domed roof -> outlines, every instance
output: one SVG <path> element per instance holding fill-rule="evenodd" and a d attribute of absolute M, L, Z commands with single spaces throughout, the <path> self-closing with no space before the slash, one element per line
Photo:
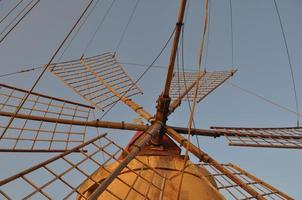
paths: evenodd
<path fill-rule="evenodd" d="M 193 164 L 190 160 L 186 160 L 184 156 L 137 156 L 135 160 L 134 158 L 120 174 L 117 179 L 112 182 L 105 192 L 101 195 L 99 199 L 107 199 L 105 200 L 118 199 L 113 196 L 123 199 L 126 197 L 129 199 L 144 199 L 142 193 L 146 195 L 147 199 L 157 199 L 161 196 L 165 199 L 177 199 L 178 191 L 182 200 L 203 199 L 207 200 L 220 199 L 224 199 L 218 191 L 214 180 L 206 169 Z M 82 194 L 87 197 L 91 195 L 98 185 L 93 181 L 101 182 L 118 166 L 119 162 L 115 162 L 96 171 L 91 177 L 94 181 L 89 179 L 84 182 L 79 189 Z M 182 186 L 179 192 L 180 182 Z M 154 173 L 155 169 L 158 174 Z M 80 195 L 77 199 L 81 199 Z M 133 187 L 131 190 L 129 186 Z"/>

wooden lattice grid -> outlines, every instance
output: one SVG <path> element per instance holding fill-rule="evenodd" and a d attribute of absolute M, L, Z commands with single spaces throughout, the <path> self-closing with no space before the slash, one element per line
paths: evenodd
<path fill-rule="evenodd" d="M 51 123 L 43 121 L 32 120 L 26 116 L 36 116 L 44 118 L 60 119 L 71 120 L 88 121 L 90 112 L 93 107 L 77 103 L 67 100 L 57 98 L 35 92 L 31 93 L 26 101 L 18 113 L 18 115 L 22 115 L 26 117 L 22 118 L 15 117 L 9 127 L 9 120 L 15 115 L 15 113 L 18 107 L 28 92 L 28 91 L 18 88 L 2 84 L 0 84 L 0 131 L 1 135 L 0 140 L 0 151 L 34 152 L 51 152 L 64 151 L 81 143 L 85 140 L 86 126 L 78 126 L 69 124 Z"/>
<path fill-rule="evenodd" d="M 233 75 L 236 71 L 237 70 L 228 70 L 224 71 L 204 72 L 200 72 L 199 88 L 197 96 L 197 102 L 201 101 L 214 90 L 218 87 Z M 194 72 L 176 72 L 173 77 L 171 85 L 170 94 L 171 99 L 176 99 L 180 97 L 189 88 L 197 81 L 198 77 L 198 73 Z M 195 94 L 196 86 L 195 84 L 188 93 L 183 98 L 183 100 L 189 101 L 193 101 Z"/>
<path fill-rule="evenodd" d="M 78 146 L 39 164 L 10 177 L 0 181 L 0 199 L 83 199 L 87 199 L 91 194 L 89 190 L 99 185 L 102 180 L 98 173 L 110 174 L 114 169 L 110 165 L 114 163 L 118 164 L 122 161 L 118 158 L 124 150 L 117 144 L 107 137 L 106 134 L 102 134 Z M 116 178 L 120 187 L 126 187 L 128 191 L 125 193 L 111 191 L 109 186 L 105 191 L 117 199 L 127 199 L 130 193 L 134 192 L 146 199 L 150 199 L 148 196 L 151 190 L 158 190 L 160 193 L 162 189 L 162 182 L 152 181 L 155 179 L 165 181 L 165 177 L 161 176 L 155 169 L 151 168 L 145 163 L 135 158 L 134 160 L 140 164 L 140 168 L 132 168 L 128 166 L 123 170 L 130 172 L 135 178 L 133 182 L 128 182 L 121 176 Z M 141 171 L 147 169 L 152 172 L 150 180 L 141 175 Z M 148 186 L 146 191 L 142 192 L 141 187 L 135 184 L 138 180 L 142 181 Z"/>
<path fill-rule="evenodd" d="M 123 98 L 127 98 L 139 94 L 143 93 L 127 73 L 121 64 L 117 61 L 114 53 L 108 52 L 110 53 L 104 53 L 96 56 L 65 62 L 53 64 L 49 69 L 56 76 L 63 81 L 66 85 L 93 105 L 103 110 Z"/>
<path fill-rule="evenodd" d="M 296 127 L 272 128 L 245 128 L 223 127 L 210 127 L 216 130 L 220 130 L 224 132 L 224 136 L 228 139 L 229 145 L 234 146 L 239 146 L 260 147 L 283 148 L 293 148 L 302 149 L 302 128 Z"/>
<path fill-rule="evenodd" d="M 263 197 L 264 199 L 277 200 L 292 200 L 292 198 L 275 188 L 267 183 L 263 181 L 232 163 L 226 164 L 221 164 L 225 170 L 226 170 L 236 177 L 240 179 L 243 183 L 243 184 L 248 186 L 255 190 L 259 195 L 258 197 Z M 243 185 L 238 185 L 227 176 L 224 172 L 220 171 L 212 165 L 208 163 L 200 163 L 199 166 L 206 168 L 210 172 L 210 176 L 216 181 L 217 187 L 219 191 L 226 199 L 231 200 L 238 200 L 259 199 L 255 196 L 253 196 L 244 190 Z"/>

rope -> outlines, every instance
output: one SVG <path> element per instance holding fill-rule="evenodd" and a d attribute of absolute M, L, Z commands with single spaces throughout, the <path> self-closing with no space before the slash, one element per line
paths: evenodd
<path fill-rule="evenodd" d="M 298 101 L 296 89 L 296 85 L 295 82 L 293 69 L 289 52 L 288 45 L 286 38 L 285 32 L 284 29 L 282 22 L 281 16 L 279 10 L 276 0 L 274 0 L 274 3 L 277 15 L 278 15 L 278 19 L 280 24 L 281 32 L 282 30 L 282 35 L 284 42 L 285 47 L 288 60 L 288 62 L 290 70 L 291 77 L 293 86 L 295 102 L 296 107 L 297 119 L 297 127 L 299 127 L 299 114 L 298 116 L 299 110 Z"/>
<path fill-rule="evenodd" d="M 110 5 L 106 11 L 105 15 L 103 17 L 97 27 L 97 28 L 88 42 L 84 50 L 83 54 L 84 56 L 91 45 L 96 35 L 103 24 L 108 15 L 112 8 L 116 0 L 112 0 Z"/>
<path fill-rule="evenodd" d="M 293 114 L 295 115 L 302 116 L 302 114 L 298 113 L 297 112 L 290 109 L 277 103 L 262 96 L 250 90 L 245 89 L 229 81 L 226 81 L 226 83 L 237 89 L 239 89 L 239 90 L 244 92 L 252 96 L 257 97 L 257 98 L 262 100 L 275 106 L 283 110 Z"/>
<path fill-rule="evenodd" d="M 91 8 L 89 12 L 84 19 L 75 33 L 72 37 L 68 42 L 62 53 L 59 57 L 57 62 L 61 62 L 60 61 L 75 38 L 76 37 L 83 26 L 87 21 L 92 12 L 96 9 L 95 8 L 97 5 L 101 0 L 97 0 L 94 4 L 92 8 Z M 44 66 L 40 66 L 40 67 L 31 68 L 22 70 L 15 72 L 4 74 L 0 75 L 0 78 L 14 75 L 24 73 L 30 72 L 34 71 L 38 69 L 44 68 Z"/>
<path fill-rule="evenodd" d="M 85 19 L 84 19 L 75 33 L 69 41 L 65 48 L 64 49 L 58 60 L 59 63 L 60 61 L 66 52 L 69 48 L 71 44 L 76 37 L 80 31 L 82 27 L 86 22 L 91 14 L 95 9 L 95 8 L 98 4 L 100 1 L 101 0 L 97 0 L 87 15 L 86 15 Z"/>
<path fill-rule="evenodd" d="M 15 118 L 17 114 L 18 114 L 22 107 L 25 103 L 29 96 L 30 96 L 34 89 L 42 78 L 46 71 L 49 67 L 52 62 L 67 40 L 71 34 L 77 26 L 89 8 L 92 4 L 94 0 L 91 0 L 76 22 L 70 30 L 53 55 L 44 69 L 36 80 L 35 82 L 29 91 L 22 100 L 22 101 L 18 106 L 14 114 L 10 119 L 4 130 L 1 135 L 0 138 L 1 139 L 4 135 Z"/>
<path fill-rule="evenodd" d="M 135 13 L 138 6 L 139 0 L 136 0 L 136 2 L 129 18 L 126 25 L 123 30 L 123 31 L 119 40 L 116 48 L 115 51 L 116 52 L 118 51 L 121 44 L 126 34 L 127 29 L 133 18 Z"/>
<path fill-rule="evenodd" d="M 205 0 L 204 3 L 204 10 L 205 12 L 203 20 L 202 31 L 200 47 L 198 51 L 199 51 L 198 59 L 197 76 L 195 91 L 193 99 L 192 108 L 190 111 L 190 113 L 188 123 L 188 136 L 187 140 L 190 142 L 191 137 L 191 129 L 194 121 L 194 117 L 197 101 L 197 97 L 200 85 L 199 82 L 200 84 L 201 69 L 203 54 L 204 45 L 205 41 L 205 35 L 207 30 L 208 14 L 208 0 Z M 184 172 L 187 162 L 188 155 L 189 151 L 188 150 L 190 147 L 190 143 L 187 145 L 185 154 L 186 160 L 186 162 L 185 162 L 182 170 L 181 179 L 179 186 L 178 193 L 178 198 L 176 199 L 180 199 L 180 193 L 183 181 Z"/>
<path fill-rule="evenodd" d="M 229 81 L 226 81 L 226 83 L 237 89 L 246 93 L 257 98 L 277 107 L 282 109 L 282 110 L 293 114 L 296 115 L 302 116 L 302 114 L 298 113 L 297 112 L 290 109 L 267 98 L 260 95 L 255 92 L 241 87 L 236 84 Z M 44 66 L 39 67 L 31 68 L 9 73 L 0 75 L 0 78 L 29 72 L 32 72 L 36 70 L 44 68 Z M 122 64 L 130 65 L 132 66 L 145 67 L 145 68 L 149 66 L 150 65 L 134 63 L 124 62 L 119 62 Z M 153 65 L 152 64 L 152 68 L 166 69 L 166 67 L 165 66 Z M 184 62 L 182 60 L 182 64 L 183 68 L 182 71 L 185 72 L 184 66 Z M 185 88 L 187 88 L 187 86 L 185 80 L 184 81 Z M 192 71 L 194 70 L 190 70 L 186 69 L 186 71 Z"/>
<path fill-rule="evenodd" d="M 25 0 L 21 0 L 6 14 L 0 21 L 1 24 L 15 9 Z"/>
<path fill-rule="evenodd" d="M 234 65 L 234 41 L 233 26 L 233 11 L 232 4 L 232 0 L 229 0 L 230 14 L 230 27 L 231 43 L 231 63 L 233 67 Z"/>
<path fill-rule="evenodd" d="M 1 78 L 14 75 L 24 73 L 35 71 L 35 70 L 44 68 L 44 66 L 39 66 L 41 67 L 36 67 L 28 69 L 21 70 L 16 72 L 13 72 L 5 74 L 0 75 L 0 79 Z"/>
<path fill-rule="evenodd" d="M 210 21 L 211 17 L 211 0 L 209 0 L 209 7 L 208 22 L 207 35 L 206 44 L 206 48 L 205 53 L 206 53 L 204 61 L 205 65 L 205 69 L 206 71 L 208 60 L 209 44 L 210 40 L 210 25 L 211 19 Z"/>
<path fill-rule="evenodd" d="M 28 14 L 40 1 L 41 0 L 37 0 L 32 6 L 29 10 L 27 10 L 25 14 L 19 19 L 7 33 L 1 38 L 0 43 L 2 43 L 2 42 L 11 32 Z M 35 1 L 33 0 L 27 4 L 25 8 L 23 8 L 21 12 L 8 24 L 0 34 L 1 35 L 5 32 L 8 27 L 14 22 L 12 21 L 15 21 L 28 6 L 29 8 L 29 5 L 33 2 Z"/>

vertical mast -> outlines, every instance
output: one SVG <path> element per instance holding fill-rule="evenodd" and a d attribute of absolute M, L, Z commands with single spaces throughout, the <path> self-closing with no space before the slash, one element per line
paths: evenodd
<path fill-rule="evenodd" d="M 161 121 L 164 125 L 166 122 L 167 118 L 171 99 L 169 95 L 170 87 L 173 76 L 174 67 L 176 55 L 178 47 L 181 31 L 183 25 L 183 21 L 186 4 L 187 0 L 181 0 L 181 3 L 179 8 L 177 20 L 175 28 L 175 33 L 171 51 L 167 74 L 165 82 L 165 85 L 162 93 L 159 97 L 157 101 L 157 107 L 156 105 L 157 111 L 155 117 L 156 121 Z"/>
<path fill-rule="evenodd" d="M 170 55 L 170 59 L 169 62 L 167 75 L 165 85 L 164 90 L 162 95 L 165 97 L 169 97 L 170 84 L 171 84 L 173 73 L 175 60 L 178 47 L 181 30 L 183 25 L 183 21 L 186 4 L 186 0 L 182 0 L 181 3 L 178 14 L 177 23 L 176 22 L 174 41 L 173 39 L 173 44 Z"/>

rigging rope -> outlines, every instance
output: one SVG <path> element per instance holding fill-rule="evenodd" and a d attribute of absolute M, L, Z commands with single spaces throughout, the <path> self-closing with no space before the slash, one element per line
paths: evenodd
<path fill-rule="evenodd" d="M 70 46 L 71 44 L 78 34 L 83 26 L 87 21 L 92 12 L 94 11 L 96 6 L 97 6 L 100 1 L 101 0 L 97 0 L 94 4 L 92 8 L 91 8 L 89 12 L 86 16 L 85 18 L 82 22 L 79 27 L 76 31 L 75 34 L 73 34 L 72 38 L 69 40 L 66 46 L 63 51 L 58 60 L 59 63 L 60 61 L 63 57 L 67 50 Z"/>
<path fill-rule="evenodd" d="M 234 65 L 234 42 L 233 27 L 233 11 L 232 4 L 232 0 L 229 0 L 230 14 L 230 27 L 231 43 L 231 63 L 233 67 Z"/>
<path fill-rule="evenodd" d="M 25 0 L 21 0 L 6 14 L 0 21 L 1 24 L 15 9 Z"/>
<path fill-rule="evenodd" d="M 210 21 L 211 17 L 211 0 L 209 0 L 209 5 L 208 5 L 209 7 L 208 22 L 207 34 L 206 45 L 205 53 L 206 53 L 204 61 L 205 65 L 205 70 L 206 70 L 208 62 L 208 56 L 209 48 L 210 36 L 209 38 L 210 34 L 210 25 L 211 19 Z"/>
<path fill-rule="evenodd" d="M 185 70 L 184 49 L 184 39 L 185 27 L 186 27 L 184 22 L 184 28 L 182 29 L 182 33 L 180 47 L 181 45 L 181 58 L 182 70 L 184 82 L 185 89 L 186 91 L 188 87 L 187 85 L 187 81 L 185 75 L 184 77 L 185 71 L 194 71 L 192 70 L 185 69 L 187 70 Z M 200 150 L 200 145 L 198 136 L 196 134 L 195 137 L 197 144 L 197 145 Z M 187 104 L 188 102 L 189 111 L 192 112 L 192 108 L 190 103 L 188 100 Z M 189 10 L 190 5 L 190 1 L 188 1 L 187 11 L 188 10 Z M 193 118 L 193 127 L 196 128 L 195 121 Z M 186 12 L 185 19 L 184 21 L 186 22 L 187 17 L 188 13 L 189 12 Z M 186 96 L 188 99 L 188 94 Z M 180 71 L 179 68 L 178 71 Z"/>
<path fill-rule="evenodd" d="M 26 101 L 40 81 L 54 59 L 65 43 L 74 30 L 78 25 L 81 20 L 94 1 L 95 0 L 90 0 L 90 1 L 82 13 L 63 40 L 55 51 L 54 53 L 45 67 L 39 76 L 36 80 L 31 88 L 28 92 L 23 98 L 21 102 L 18 106 L 14 114 L 10 119 L 8 123 L 4 129 L 0 137 L 0 139 L 2 138 L 12 123 L 16 116 L 19 112 Z"/>
<path fill-rule="evenodd" d="M 129 18 L 127 22 L 125 27 L 124 28 L 120 38 L 116 47 L 115 52 L 116 53 L 118 51 L 121 44 L 126 34 L 127 29 L 133 18 L 135 13 L 138 6 L 139 0 L 136 0 L 136 2 Z"/>
<path fill-rule="evenodd" d="M 302 116 L 302 114 L 298 113 L 297 112 L 290 109 L 267 98 L 260 95 L 255 92 L 244 88 L 232 82 L 228 81 L 226 81 L 226 83 L 235 88 L 259 99 L 277 107 L 285 111 L 293 114 L 296 115 Z M 0 75 L 0 79 L 1 78 L 18 74 L 26 73 L 35 71 L 36 70 L 44 68 L 44 66 L 40 66 L 42 67 L 38 67 L 30 68 L 18 71 Z M 133 66 L 147 67 L 150 65 L 134 63 L 125 62 L 121 62 L 119 63 Z M 152 65 L 152 68 L 166 69 L 166 67 L 164 66 Z M 182 71 L 184 72 L 189 70 L 183 67 Z M 187 89 L 186 82 L 184 82 L 185 86 Z M 184 66 L 184 63 L 181 65 Z M 190 70 L 188 71 L 192 71 L 194 70 Z"/>
<path fill-rule="evenodd" d="M 0 43 L 2 43 L 4 40 L 11 32 L 30 12 L 40 1 L 41 0 L 37 0 L 25 13 L 11 28 L 10 30 L 9 30 L 5 33 L 5 31 L 6 31 L 8 27 L 10 27 L 15 20 L 17 20 L 17 18 L 21 15 L 24 10 L 25 12 L 25 9 L 29 7 L 31 3 L 35 1 L 33 0 L 31 0 L 22 10 L 12 21 L 8 24 L 0 34 L 1 36 L 4 33 L 6 34 L 0 39 Z"/>
<path fill-rule="evenodd" d="M 13 72 L 5 74 L 0 75 L 0 78 L 9 76 L 18 74 L 30 72 L 35 71 L 35 70 L 44 68 L 44 66 L 39 66 L 41 67 L 36 67 L 22 70 L 15 72 Z"/>
<path fill-rule="evenodd" d="M 252 96 L 257 97 L 257 98 L 273 105 L 283 110 L 293 114 L 295 115 L 302 116 L 302 114 L 298 113 L 297 112 L 290 109 L 275 102 L 260 95 L 255 93 L 255 92 L 252 91 L 241 87 L 229 81 L 226 81 L 226 83 L 237 89 L 238 89 Z"/>
<path fill-rule="evenodd" d="M 296 86 L 295 81 L 293 69 L 291 61 L 291 58 L 289 52 L 288 45 L 287 41 L 286 36 L 283 25 L 280 13 L 276 0 L 274 0 L 274 4 L 278 18 L 283 38 L 286 51 L 288 62 L 290 70 L 291 77 L 293 86 L 295 102 L 296 106 L 297 120 L 297 127 L 299 127 L 299 117 L 298 113 L 299 113 L 298 99 L 296 90 Z"/>
<path fill-rule="evenodd" d="M 113 6 L 116 1 L 117 0 L 112 0 L 111 3 L 106 11 L 105 15 L 103 17 L 97 27 L 97 28 L 90 39 L 85 47 L 84 52 L 83 50 L 83 54 L 84 56 L 91 45 L 97 33 L 103 24 L 105 20 L 110 12 Z"/>
<path fill-rule="evenodd" d="M 202 64 L 203 52 L 205 40 L 205 35 L 207 31 L 208 15 L 208 0 L 205 0 L 204 3 L 204 11 L 205 13 L 203 17 L 202 33 L 201 37 L 201 41 L 199 49 L 198 61 L 197 72 L 197 77 L 194 95 L 193 99 L 192 108 L 190 111 L 190 113 L 188 123 L 188 135 L 187 139 L 189 142 L 186 148 L 185 156 L 186 160 L 186 161 L 183 166 L 181 177 L 181 180 L 179 186 L 178 195 L 178 199 L 180 199 L 180 193 L 182 185 L 183 180 L 184 172 L 187 162 L 189 152 L 188 149 L 190 149 L 191 131 L 194 120 L 195 109 L 196 109 L 198 91 L 200 86 L 201 66 Z"/>

